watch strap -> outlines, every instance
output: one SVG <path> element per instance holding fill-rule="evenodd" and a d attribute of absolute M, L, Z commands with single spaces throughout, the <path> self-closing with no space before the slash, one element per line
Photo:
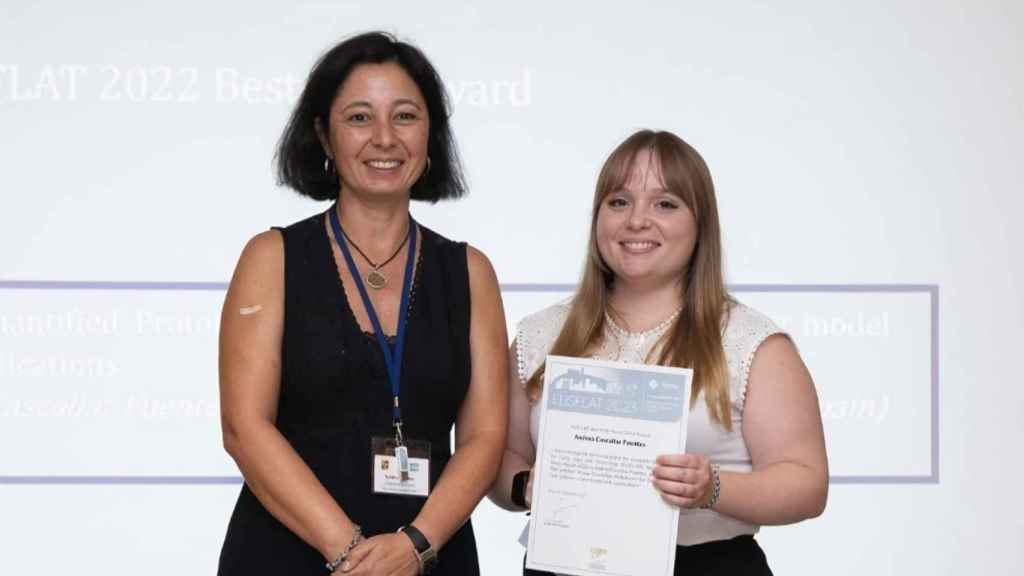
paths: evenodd
<path fill-rule="evenodd" d="M 437 563 L 436 552 L 432 547 L 429 541 L 421 531 L 411 524 L 399 528 L 399 531 L 405 534 L 413 543 L 415 551 L 420 563 L 420 574 L 427 574 Z"/>
<path fill-rule="evenodd" d="M 511 492 L 511 501 L 516 505 L 522 508 L 529 508 L 525 500 L 525 496 L 526 486 L 529 479 L 530 470 L 524 470 L 515 474 L 513 478 Z"/>

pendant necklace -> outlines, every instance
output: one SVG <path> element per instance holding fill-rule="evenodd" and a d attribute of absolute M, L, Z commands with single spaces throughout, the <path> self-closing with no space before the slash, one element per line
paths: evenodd
<path fill-rule="evenodd" d="M 403 241 L 389 258 L 379 264 L 374 263 L 347 234 L 342 227 L 341 232 L 345 239 L 367 263 L 371 266 L 372 270 L 368 272 L 365 278 L 366 283 L 373 289 L 378 290 L 384 288 L 387 284 L 387 279 L 379 270 L 388 264 L 396 258 L 408 241 L 410 235 L 408 230 Z"/>

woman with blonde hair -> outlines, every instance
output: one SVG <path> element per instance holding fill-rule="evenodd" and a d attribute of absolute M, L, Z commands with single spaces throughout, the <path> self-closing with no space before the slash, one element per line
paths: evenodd
<path fill-rule="evenodd" d="M 652 471 L 652 484 L 666 502 L 680 508 L 676 574 L 771 574 L 765 556 L 753 537 L 760 526 L 793 523 L 820 515 L 826 504 L 829 474 L 815 386 L 792 341 L 769 318 L 731 298 L 724 283 L 718 214 L 710 172 L 698 152 L 672 133 L 643 130 L 632 135 L 613 151 L 600 172 L 593 203 L 588 255 L 581 284 L 573 298 L 530 315 L 520 322 L 511 350 L 508 437 L 500 474 L 490 496 L 498 505 L 511 510 L 529 509 L 545 357 L 549 354 L 693 368 L 694 372 L 686 453 L 661 455 Z"/>

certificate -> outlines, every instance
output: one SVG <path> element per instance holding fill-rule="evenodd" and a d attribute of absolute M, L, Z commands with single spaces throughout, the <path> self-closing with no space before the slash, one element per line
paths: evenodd
<path fill-rule="evenodd" d="M 693 370 L 553 356 L 547 356 L 532 494 L 532 507 L 526 567 L 575 576 L 669 576 L 673 575 L 679 510 L 663 501 L 650 481 L 651 471 L 659 454 L 684 452 Z"/>

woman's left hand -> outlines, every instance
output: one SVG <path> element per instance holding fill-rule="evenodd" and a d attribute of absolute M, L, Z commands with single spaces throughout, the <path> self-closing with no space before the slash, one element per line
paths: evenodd
<path fill-rule="evenodd" d="M 360 543 L 350 554 L 347 563 L 355 567 L 347 572 L 343 564 L 338 573 L 354 576 L 416 576 L 419 572 L 419 564 L 412 541 L 405 534 L 397 533 L 388 533 L 371 537 Z"/>
<path fill-rule="evenodd" d="M 652 482 L 665 501 L 681 508 L 698 508 L 710 501 L 713 493 L 711 466 L 707 457 L 702 454 L 673 454 L 659 456 L 652 472 Z"/>

